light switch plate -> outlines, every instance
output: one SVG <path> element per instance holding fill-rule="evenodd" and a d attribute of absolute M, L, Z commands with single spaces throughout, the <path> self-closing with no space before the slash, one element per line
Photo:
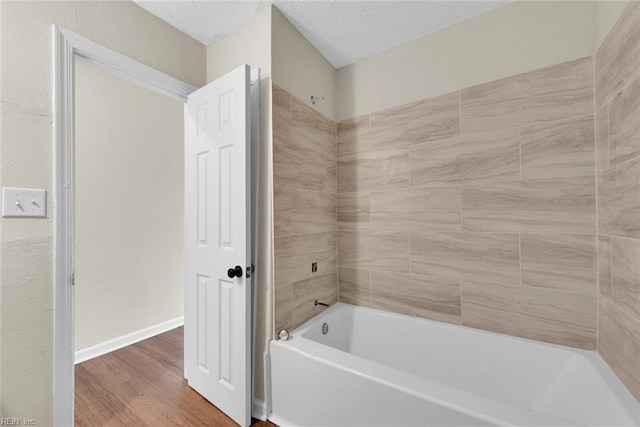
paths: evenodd
<path fill-rule="evenodd" d="M 2 188 L 2 195 L 3 200 L 2 205 L 2 217 L 46 217 L 46 190 L 40 189 L 8 188 Z"/>

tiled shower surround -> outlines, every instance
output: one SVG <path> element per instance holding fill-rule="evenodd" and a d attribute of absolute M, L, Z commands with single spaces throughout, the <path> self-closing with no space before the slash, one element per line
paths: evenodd
<path fill-rule="evenodd" d="M 584 58 L 338 123 L 338 237 L 339 293 L 341 301 L 587 349 L 596 349 L 597 311 L 597 247 L 592 58 Z"/>
<path fill-rule="evenodd" d="M 315 299 L 330 305 L 337 301 L 336 225 L 336 145 L 335 124 L 279 87 L 273 85 L 273 138 L 275 266 L 275 332 L 285 329 L 292 329 L 322 311 L 322 306 L 314 306 Z M 313 262 L 317 263 L 317 272 L 312 272 Z"/>
<path fill-rule="evenodd" d="M 599 239 L 599 312 L 598 351 L 640 402 L 640 2 L 631 2 L 623 12 L 622 16 L 605 40 L 595 56 L 595 90 L 597 118 L 596 147 L 597 158 Z"/>
<path fill-rule="evenodd" d="M 598 351 L 635 396 L 640 400 L 640 2 L 630 4 L 595 56 L 564 63 L 344 121 L 336 126 L 276 86 L 273 91 L 275 250 L 275 331 L 294 328 L 321 310 L 312 305 L 316 298 L 328 303 L 339 301 L 555 343 Z M 318 262 L 318 273 L 311 273 L 311 262 Z"/>

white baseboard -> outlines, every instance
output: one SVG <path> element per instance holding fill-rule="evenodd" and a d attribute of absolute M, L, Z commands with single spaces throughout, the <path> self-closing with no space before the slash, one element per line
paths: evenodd
<path fill-rule="evenodd" d="M 252 404 L 252 417 L 258 419 L 262 421 L 266 421 L 267 419 L 267 409 L 265 401 L 256 399 L 253 399 Z"/>
<path fill-rule="evenodd" d="M 79 350 L 75 352 L 75 364 L 83 362 L 119 349 L 160 334 L 176 328 L 184 324 L 184 317 L 179 317 L 174 319 L 146 328 L 115 338 L 108 341 Z"/>
<path fill-rule="evenodd" d="M 265 398 L 266 414 L 267 418 L 272 411 L 271 404 L 272 400 L 271 391 L 271 363 L 269 349 L 269 342 L 263 355 L 264 377 L 265 390 L 264 388 Z"/>
<path fill-rule="evenodd" d="M 276 415 L 272 413 L 272 414 L 269 415 L 268 419 L 273 423 L 279 426 L 280 427 L 297 427 L 292 423 L 287 420 Z"/>

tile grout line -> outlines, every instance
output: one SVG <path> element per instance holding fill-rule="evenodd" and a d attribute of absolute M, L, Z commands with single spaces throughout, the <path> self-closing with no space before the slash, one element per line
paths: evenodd
<path fill-rule="evenodd" d="M 512 184 L 514 183 L 513 179 L 509 180 L 506 178 L 503 179 L 493 180 L 478 180 L 474 181 L 470 180 L 456 181 L 429 181 L 423 185 L 412 186 L 409 190 L 425 190 L 447 188 L 458 186 L 465 186 L 473 185 L 477 186 L 484 185 L 507 184 Z M 575 175 L 560 175 L 543 178 L 528 178 L 522 179 L 523 182 L 540 181 L 563 181 L 575 179 L 592 177 L 595 173 L 582 173 Z M 371 192 L 378 194 L 383 193 L 387 193 L 406 190 L 405 187 L 401 189 L 393 189 L 373 191 Z M 634 160 L 639 160 L 640 156 L 638 156 L 620 163 L 619 165 Z M 341 194 L 357 194 L 357 191 L 351 191 Z"/>
<path fill-rule="evenodd" d="M 621 236 L 603 233 L 600 233 L 600 235 L 609 237 L 612 239 L 619 239 L 636 241 L 640 241 L 640 237 L 635 237 Z"/>
<path fill-rule="evenodd" d="M 481 285 L 488 284 L 495 285 L 515 290 L 517 289 L 526 290 L 537 290 L 542 292 L 557 293 L 571 295 L 597 296 L 596 291 L 584 291 L 560 288 L 527 285 L 521 286 L 511 284 L 507 284 L 503 282 L 496 283 L 488 280 L 474 280 L 476 281 L 465 280 L 468 282 L 473 282 Z M 416 276 L 425 280 L 433 280 L 434 276 L 429 274 L 415 273 L 399 273 L 395 271 L 383 269 L 370 269 L 370 267 L 362 268 L 352 266 L 342 267 L 344 269 L 368 271 L 371 273 L 394 274 L 402 274 Z M 443 279 L 455 281 L 461 286 L 465 279 L 462 280 L 445 275 L 440 277 Z M 450 287 L 455 285 L 439 284 L 442 286 Z"/>
<path fill-rule="evenodd" d="M 594 167 L 595 173 L 594 178 L 595 210 L 595 234 L 596 256 L 596 266 L 595 270 L 596 278 L 596 318 L 595 351 L 599 351 L 600 308 L 600 276 L 599 272 L 600 264 L 599 224 L 598 181 L 599 174 L 603 171 L 599 171 L 598 152 L 598 125 L 597 120 L 598 114 L 598 110 L 596 94 L 596 55 L 592 55 L 592 80 L 594 123 Z M 610 165 L 608 119 L 608 104 L 606 107 L 607 133 L 606 137 L 607 147 L 607 159 Z"/>

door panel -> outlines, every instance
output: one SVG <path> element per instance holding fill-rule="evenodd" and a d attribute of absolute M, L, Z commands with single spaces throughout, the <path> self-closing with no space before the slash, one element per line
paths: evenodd
<path fill-rule="evenodd" d="M 241 425 L 250 425 L 251 391 L 251 280 L 247 278 L 247 269 L 251 264 L 251 174 L 249 79 L 249 67 L 243 66 L 189 95 L 185 108 L 185 375 L 190 386 Z M 241 266 L 242 275 L 230 277 L 227 270 Z"/>

